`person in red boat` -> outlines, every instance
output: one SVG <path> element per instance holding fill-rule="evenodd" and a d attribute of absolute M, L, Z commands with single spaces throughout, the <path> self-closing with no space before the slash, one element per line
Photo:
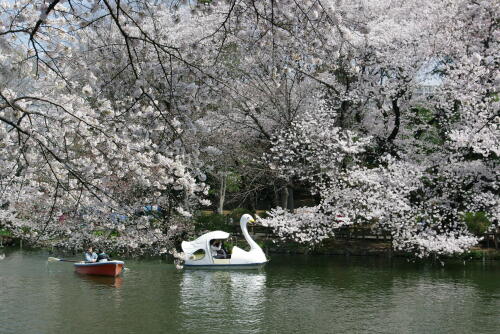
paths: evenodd
<path fill-rule="evenodd" d="M 85 262 L 97 262 L 98 256 L 95 252 L 94 252 L 92 247 L 88 247 L 87 251 L 84 254 Z"/>
<path fill-rule="evenodd" d="M 106 262 L 110 260 L 112 260 L 111 259 L 108 254 L 107 254 L 101 249 L 102 250 L 98 250 L 97 255 L 97 262 Z"/>

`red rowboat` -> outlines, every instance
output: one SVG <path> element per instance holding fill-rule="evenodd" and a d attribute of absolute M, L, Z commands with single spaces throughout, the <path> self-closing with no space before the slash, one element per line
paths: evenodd
<path fill-rule="evenodd" d="M 94 275 L 109 276 L 115 277 L 119 275 L 122 271 L 124 266 L 124 261 L 104 261 L 106 262 L 85 263 L 87 262 L 74 263 L 75 271 L 80 274 Z"/>

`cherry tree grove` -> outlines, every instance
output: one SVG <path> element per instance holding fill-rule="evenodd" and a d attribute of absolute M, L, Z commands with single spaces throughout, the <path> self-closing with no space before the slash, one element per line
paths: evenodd
<path fill-rule="evenodd" d="M 479 242 L 464 223 L 464 214 L 484 214 L 491 223 L 498 222 L 499 88 L 499 4 L 495 1 L 444 0 L 402 1 L 396 6 L 393 1 L 289 0 L 256 1 L 252 0 L 159 1 L 147 0 L 12 0 L 0 2 L 0 225 L 34 244 L 49 244 L 78 249 L 89 243 L 123 251 L 161 253 L 192 230 L 191 213 L 207 203 L 206 173 L 212 175 L 220 185 L 219 198 L 222 211 L 227 171 L 238 170 L 255 192 L 271 183 L 283 188 L 299 182 L 320 199 L 317 206 L 297 209 L 275 208 L 262 223 L 273 228 L 279 237 L 314 246 L 345 225 L 360 224 L 392 235 L 394 248 L 421 256 L 460 253 Z"/>
<path fill-rule="evenodd" d="M 311 212 L 316 212 L 322 221 L 325 215 L 330 217 L 329 224 L 318 224 L 312 242 L 333 235 L 336 229 L 346 224 L 360 224 L 392 234 L 394 249 L 412 252 L 418 256 L 461 253 L 477 243 L 478 239 L 469 232 L 463 218 L 466 213 L 485 213 L 491 222 L 498 222 L 498 125 L 499 117 L 498 2 L 460 2 L 416 3 L 408 2 L 399 8 L 365 2 L 366 7 L 357 12 L 376 16 L 359 27 L 347 25 L 351 33 L 344 52 L 348 61 L 339 68 L 321 73 L 321 79 L 335 87 L 335 91 L 323 93 L 314 105 L 274 138 L 273 147 L 266 159 L 286 178 L 294 177 L 308 181 L 322 198 L 319 206 L 298 212 L 294 215 L 276 209 L 264 223 L 277 227 L 281 234 L 295 241 L 311 243 L 311 233 L 305 232 L 304 225 L 310 230 Z M 421 91 L 427 83 L 431 92 Z"/>

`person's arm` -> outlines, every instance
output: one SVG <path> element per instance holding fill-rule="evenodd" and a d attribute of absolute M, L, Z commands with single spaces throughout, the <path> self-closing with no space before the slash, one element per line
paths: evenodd
<path fill-rule="evenodd" d="M 92 262 L 92 255 L 88 253 L 84 253 L 85 261 L 88 262 Z"/>

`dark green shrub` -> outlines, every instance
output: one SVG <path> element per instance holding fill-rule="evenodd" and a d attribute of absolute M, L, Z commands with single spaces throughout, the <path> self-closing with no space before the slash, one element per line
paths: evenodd
<path fill-rule="evenodd" d="M 491 223 L 486 216 L 484 212 L 467 212 L 464 216 L 464 220 L 466 223 L 469 231 L 474 234 L 474 235 L 479 236 L 483 235 L 487 230 Z"/>
<path fill-rule="evenodd" d="M 92 232 L 93 235 L 100 237 L 104 237 L 108 239 L 111 238 L 115 238 L 120 236 L 120 233 L 116 230 L 112 229 L 114 230 L 97 230 Z"/>
<path fill-rule="evenodd" d="M 233 219 L 233 223 L 236 224 L 238 224 L 242 215 L 245 214 L 249 214 L 253 216 L 255 219 L 255 211 L 243 208 L 236 208 L 232 210 L 229 216 L 229 217 Z"/>
<path fill-rule="evenodd" d="M 12 234 L 10 231 L 6 229 L 0 228 L 0 236 L 5 236 L 9 237 L 13 235 Z"/>
<path fill-rule="evenodd" d="M 264 219 L 269 217 L 268 211 L 266 210 L 258 210 L 260 211 L 256 211 L 255 214 L 254 219 L 258 215 L 259 217 Z"/>
<path fill-rule="evenodd" d="M 219 214 L 210 214 L 208 215 L 201 215 L 196 218 L 195 223 L 195 229 L 197 232 L 206 230 L 211 231 L 220 230 L 225 231 L 231 233 L 233 232 L 233 228 L 228 223 L 228 219 L 226 216 Z"/>

